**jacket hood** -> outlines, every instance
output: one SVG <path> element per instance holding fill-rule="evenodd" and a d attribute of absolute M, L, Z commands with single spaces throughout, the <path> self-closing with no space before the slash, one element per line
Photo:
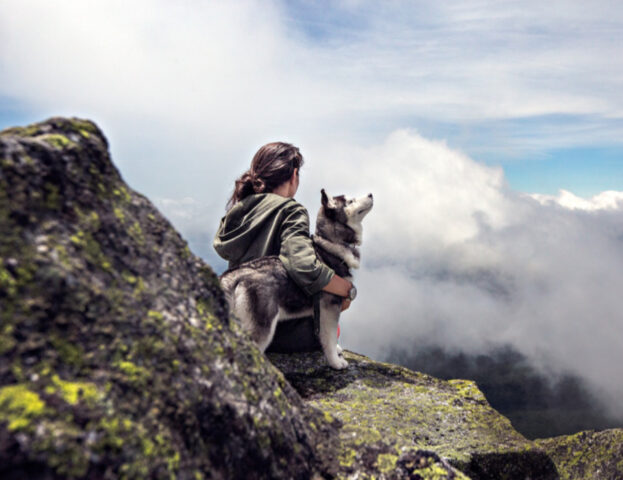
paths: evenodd
<path fill-rule="evenodd" d="M 221 257 L 231 262 L 237 263 L 243 256 L 265 225 L 268 220 L 272 218 L 273 214 L 288 202 L 295 202 L 292 198 L 283 197 L 272 193 L 251 195 L 236 203 L 221 220 L 214 242 L 214 248 Z"/>

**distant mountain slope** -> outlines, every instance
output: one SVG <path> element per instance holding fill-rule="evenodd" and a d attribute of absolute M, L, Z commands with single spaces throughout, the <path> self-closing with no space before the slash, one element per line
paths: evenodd
<path fill-rule="evenodd" d="M 499 347 L 476 354 L 460 352 L 449 352 L 438 346 L 422 345 L 415 343 L 410 350 L 402 349 L 391 350 L 386 359 L 391 362 L 444 379 L 463 378 L 474 380 L 485 395 L 491 406 L 509 418 L 516 429 L 530 439 L 570 434 L 583 430 L 623 427 L 623 420 L 609 416 L 605 407 L 587 388 L 580 377 L 565 374 L 550 379 L 531 365 L 527 358 L 510 346 Z"/>

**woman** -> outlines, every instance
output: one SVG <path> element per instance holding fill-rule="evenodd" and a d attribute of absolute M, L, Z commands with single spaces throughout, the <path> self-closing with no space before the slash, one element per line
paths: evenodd
<path fill-rule="evenodd" d="M 235 183 L 234 191 L 227 205 L 228 211 L 222 219 L 214 241 L 214 248 L 220 256 L 229 261 L 229 268 L 233 268 L 244 262 L 268 255 L 278 255 L 290 277 L 305 293 L 311 296 L 322 290 L 343 297 L 342 311 L 350 306 L 348 296 L 353 283 L 337 275 L 317 258 L 310 236 L 308 214 L 306 209 L 293 198 L 299 186 L 299 171 L 303 163 L 303 158 L 297 147 L 287 143 L 275 142 L 262 146 L 252 159 L 251 166 Z M 286 351 L 318 349 L 319 344 L 313 333 L 313 318 L 280 323 L 269 350 Z"/>

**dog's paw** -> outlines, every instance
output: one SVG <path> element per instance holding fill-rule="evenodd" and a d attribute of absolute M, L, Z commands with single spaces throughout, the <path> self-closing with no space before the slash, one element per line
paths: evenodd
<path fill-rule="evenodd" d="M 337 357 L 329 360 L 329 365 L 333 368 L 339 370 L 340 370 L 344 369 L 348 367 L 348 362 L 342 357 Z"/>
<path fill-rule="evenodd" d="M 336 345 L 336 350 L 338 355 L 342 355 L 343 351 L 343 349 L 339 346 L 341 345 Z"/>

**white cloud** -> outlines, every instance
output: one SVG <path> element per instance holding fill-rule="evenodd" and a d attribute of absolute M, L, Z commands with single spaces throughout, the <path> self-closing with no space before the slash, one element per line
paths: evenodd
<path fill-rule="evenodd" d="M 604 200 L 623 197 L 623 192 L 609 192 L 584 203 L 592 208 L 575 209 L 578 199 L 567 208 L 565 203 L 539 202 L 506 189 L 501 171 L 483 166 L 440 143 L 427 140 L 414 133 L 400 131 L 392 134 L 384 144 L 366 149 L 355 147 L 324 153 L 342 167 L 331 168 L 331 186 L 341 192 L 374 192 L 376 206 L 365 221 L 362 270 L 355 279 L 361 294 L 343 319 L 344 345 L 377 356 L 392 346 L 409 347 L 416 339 L 467 352 L 481 352 L 492 345 L 511 344 L 546 370 L 577 373 L 597 389 L 602 390 L 617 414 L 623 416 L 623 384 L 617 380 L 619 367 L 623 362 L 623 349 L 618 331 L 623 328 L 620 290 L 623 280 L 623 204 Z M 348 175 L 348 158 L 359 158 L 361 163 L 354 174 Z"/>
<path fill-rule="evenodd" d="M 615 191 L 605 191 L 598 194 L 589 199 L 585 199 L 577 196 L 571 192 L 564 190 L 560 190 L 558 196 L 539 194 L 529 195 L 543 205 L 554 205 L 556 204 L 568 209 L 589 211 L 606 210 L 617 210 L 623 208 L 623 192 Z"/>

